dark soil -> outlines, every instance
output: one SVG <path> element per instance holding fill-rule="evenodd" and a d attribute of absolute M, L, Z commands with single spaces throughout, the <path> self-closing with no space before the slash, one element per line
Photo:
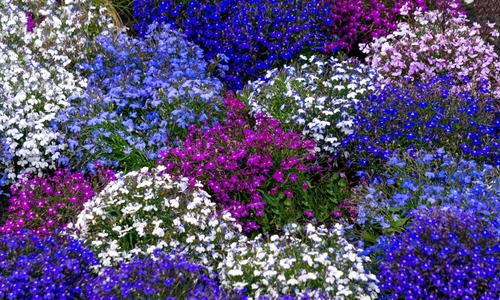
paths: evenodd
<path fill-rule="evenodd" d="M 3 226 L 5 223 L 7 218 L 8 208 L 10 204 L 10 202 L 9 197 L 4 193 L 8 192 L 6 191 L 5 190 L 3 194 L 0 194 L 0 226 Z"/>

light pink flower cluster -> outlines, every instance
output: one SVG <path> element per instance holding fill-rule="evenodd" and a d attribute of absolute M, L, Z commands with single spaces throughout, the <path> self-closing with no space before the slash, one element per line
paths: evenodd
<path fill-rule="evenodd" d="M 486 44 L 479 34 L 480 25 L 474 23 L 469 29 L 467 17 L 463 15 L 453 17 L 450 12 L 442 11 L 425 11 L 418 10 L 407 17 L 407 22 L 399 22 L 397 30 L 388 36 L 377 39 L 369 44 L 360 44 L 360 48 L 364 53 L 368 54 L 367 61 L 374 68 L 385 78 L 385 83 L 395 82 L 404 78 L 411 81 L 425 81 L 436 76 L 445 75 L 449 73 L 460 78 L 467 77 L 473 86 L 467 86 L 470 88 L 482 85 L 480 80 L 488 80 L 489 88 L 493 88 L 496 98 L 500 97 L 500 63 L 492 45 Z M 491 35 L 495 37 L 499 35 L 498 30 L 493 30 Z M 403 7 L 402 14 L 407 14 Z M 495 24 L 488 24 L 492 29 Z"/>

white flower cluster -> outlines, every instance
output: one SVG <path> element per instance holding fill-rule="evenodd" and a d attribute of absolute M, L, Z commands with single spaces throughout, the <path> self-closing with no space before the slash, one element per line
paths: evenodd
<path fill-rule="evenodd" d="M 143 168 L 139 171 L 134 171 L 124 175 L 119 175 L 118 179 L 108 184 L 101 193 L 85 204 L 84 210 L 79 214 L 77 223 L 67 225 L 67 231 L 76 238 L 81 239 L 95 252 L 104 268 L 122 261 L 128 262 L 136 255 L 153 257 L 154 250 L 159 249 L 167 252 L 174 251 L 178 254 L 186 254 L 195 262 L 204 265 L 211 271 L 223 257 L 222 250 L 230 244 L 239 239 L 241 230 L 229 213 L 222 213 L 218 216 L 214 204 L 199 183 L 191 188 L 186 177 L 174 181 L 170 175 L 164 173 L 165 167 L 161 166 L 154 169 Z"/>
<path fill-rule="evenodd" d="M 300 56 L 301 60 L 295 66 L 286 66 L 280 72 L 276 69 L 269 71 L 265 79 L 258 80 L 250 83 L 250 94 L 241 96 L 252 108 L 253 113 L 264 112 L 279 120 L 293 128 L 301 131 L 308 138 L 312 138 L 317 142 L 316 152 L 329 155 L 341 149 L 342 140 L 354 131 L 355 105 L 369 93 L 375 91 L 382 77 L 373 70 L 353 59 L 341 61 L 331 56 L 327 61 L 315 56 L 310 57 Z M 347 156 L 350 155 L 345 152 L 340 154 Z"/>
<path fill-rule="evenodd" d="M 66 4 L 59 4 L 54 0 L 37 1 L 23 0 L 4 0 L 0 6 L 0 81 L 0 135 L 4 140 L 8 155 L 0 156 L 0 163 L 6 166 L 5 172 L 11 182 L 25 172 L 36 173 L 41 176 L 43 170 L 55 167 L 62 150 L 66 147 L 61 137 L 63 133 L 55 131 L 52 125 L 57 112 L 68 104 L 67 98 L 72 94 L 82 92 L 86 85 L 86 80 L 78 76 L 72 68 L 74 63 L 88 55 L 89 31 L 96 26 L 103 28 L 112 27 L 111 22 L 105 15 L 103 11 L 91 6 L 87 1 L 80 0 L 70 1 L 66 0 Z M 28 16 L 33 22 L 28 24 Z"/>
<path fill-rule="evenodd" d="M 339 223 L 329 230 L 325 226 L 316 227 L 309 223 L 304 229 L 295 224 L 290 224 L 293 230 L 289 231 L 283 236 L 274 235 L 264 241 L 261 237 L 232 244 L 224 261 L 219 264 L 219 278 L 222 286 L 228 290 L 246 288 L 247 292 L 251 299 L 258 299 L 262 294 L 274 299 L 287 295 L 298 297 L 306 296 L 321 299 L 376 299 L 379 292 L 376 276 L 365 270 L 364 265 L 370 258 L 359 255 L 359 250 L 343 238 L 343 228 Z M 298 233 L 304 231 L 307 240 L 303 240 Z"/>

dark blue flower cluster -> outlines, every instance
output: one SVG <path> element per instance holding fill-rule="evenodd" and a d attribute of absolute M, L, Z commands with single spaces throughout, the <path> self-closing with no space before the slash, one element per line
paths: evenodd
<path fill-rule="evenodd" d="M 171 29 L 169 23 L 159 27 L 154 24 L 149 26 L 144 38 L 133 39 L 124 34 L 115 38 L 106 35 L 97 37 L 99 52 L 93 60 L 78 64 L 80 72 L 88 78 L 88 87 L 83 95 L 73 95 L 68 108 L 58 114 L 59 126 L 64 128 L 69 147 L 67 155 L 60 159 L 60 163 L 75 165 L 83 169 L 93 169 L 93 164 L 97 159 L 105 165 L 119 166 L 125 169 L 133 169 L 137 166 L 151 165 L 152 161 L 156 159 L 158 151 L 166 148 L 166 139 L 182 140 L 190 124 L 211 125 L 217 122 L 217 114 L 222 84 L 218 79 L 211 77 L 201 49 L 186 40 L 184 35 Z"/>
<path fill-rule="evenodd" d="M 83 284 L 91 278 L 91 267 L 97 265 L 98 262 L 91 251 L 83 247 L 79 241 L 70 238 L 57 235 L 39 237 L 30 231 L 22 231 L 22 234 L 8 234 L 0 235 L 0 298 L 5 299 L 75 299 L 84 296 Z"/>
<path fill-rule="evenodd" d="M 305 0 L 225 0 L 221 1 L 207 0 L 192 0 L 188 1 L 172 0 L 135 0 L 134 5 L 134 13 L 138 22 L 136 28 L 140 34 L 144 34 L 152 22 L 167 23 L 174 24 L 185 33 L 190 40 L 199 45 L 205 50 L 206 58 L 211 59 L 221 52 L 229 58 L 229 69 L 226 73 L 224 78 L 231 90 L 240 90 L 248 80 L 264 74 L 266 70 L 288 61 L 299 53 L 312 50 L 322 51 L 330 41 L 324 28 L 332 22 L 329 18 L 329 6 L 321 2 Z"/>
<path fill-rule="evenodd" d="M 358 205 L 358 223 L 366 225 L 379 226 L 383 229 L 392 227 L 398 219 L 406 217 L 411 210 L 421 206 L 439 206 L 449 208 L 458 207 L 466 212 L 480 216 L 490 220 L 495 228 L 500 232 L 500 168 L 485 164 L 481 165 L 472 160 L 455 159 L 440 149 L 433 154 L 423 151 L 406 153 L 402 156 L 394 152 L 384 166 L 385 172 L 372 177 L 372 181 L 365 192 L 361 195 Z"/>
<path fill-rule="evenodd" d="M 419 83 L 402 87 L 388 86 L 378 94 L 372 94 L 358 106 L 357 133 L 352 135 L 350 139 L 360 156 L 361 166 L 369 163 L 368 158 L 381 158 L 386 159 L 394 149 L 421 149 L 432 151 L 442 147 L 453 155 L 459 155 L 500 165 L 500 110 L 494 106 L 493 100 L 488 95 L 488 91 L 485 87 L 478 93 L 466 92 L 455 92 L 456 83 L 452 76 L 443 76 L 431 79 L 427 84 Z"/>
<path fill-rule="evenodd" d="M 183 257 L 169 255 L 156 250 L 155 255 L 155 259 L 149 258 L 144 258 L 136 259 L 132 262 L 127 264 L 123 263 L 117 268 L 109 268 L 105 270 L 91 282 L 87 286 L 88 293 L 87 297 L 90 299 L 241 299 L 239 293 L 227 293 L 219 287 L 217 281 L 209 277 L 206 270 L 202 267 L 191 263 Z"/>
<path fill-rule="evenodd" d="M 491 225 L 480 218 L 467 213 L 451 209 L 446 210 L 432 209 L 428 211 L 419 211 L 415 213 L 415 219 L 405 232 L 394 237 L 387 245 L 385 259 L 381 265 L 378 277 L 382 291 L 391 295 L 392 299 L 427 299 L 431 300 L 444 299 L 474 299 L 489 300 L 500 299 L 500 238 Z"/>

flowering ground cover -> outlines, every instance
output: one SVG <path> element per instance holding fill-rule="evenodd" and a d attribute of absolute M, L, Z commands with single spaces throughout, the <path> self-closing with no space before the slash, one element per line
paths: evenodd
<path fill-rule="evenodd" d="M 0 205 L 0 299 L 492 299 L 500 299 L 500 59 L 488 41 L 499 36 L 494 23 L 470 24 L 458 1 L 333 1 L 213 0 L 116 2 L 100 0 L 4 0 L 0 5 Z M 114 12 L 133 5 L 137 35 L 121 27 Z"/>

